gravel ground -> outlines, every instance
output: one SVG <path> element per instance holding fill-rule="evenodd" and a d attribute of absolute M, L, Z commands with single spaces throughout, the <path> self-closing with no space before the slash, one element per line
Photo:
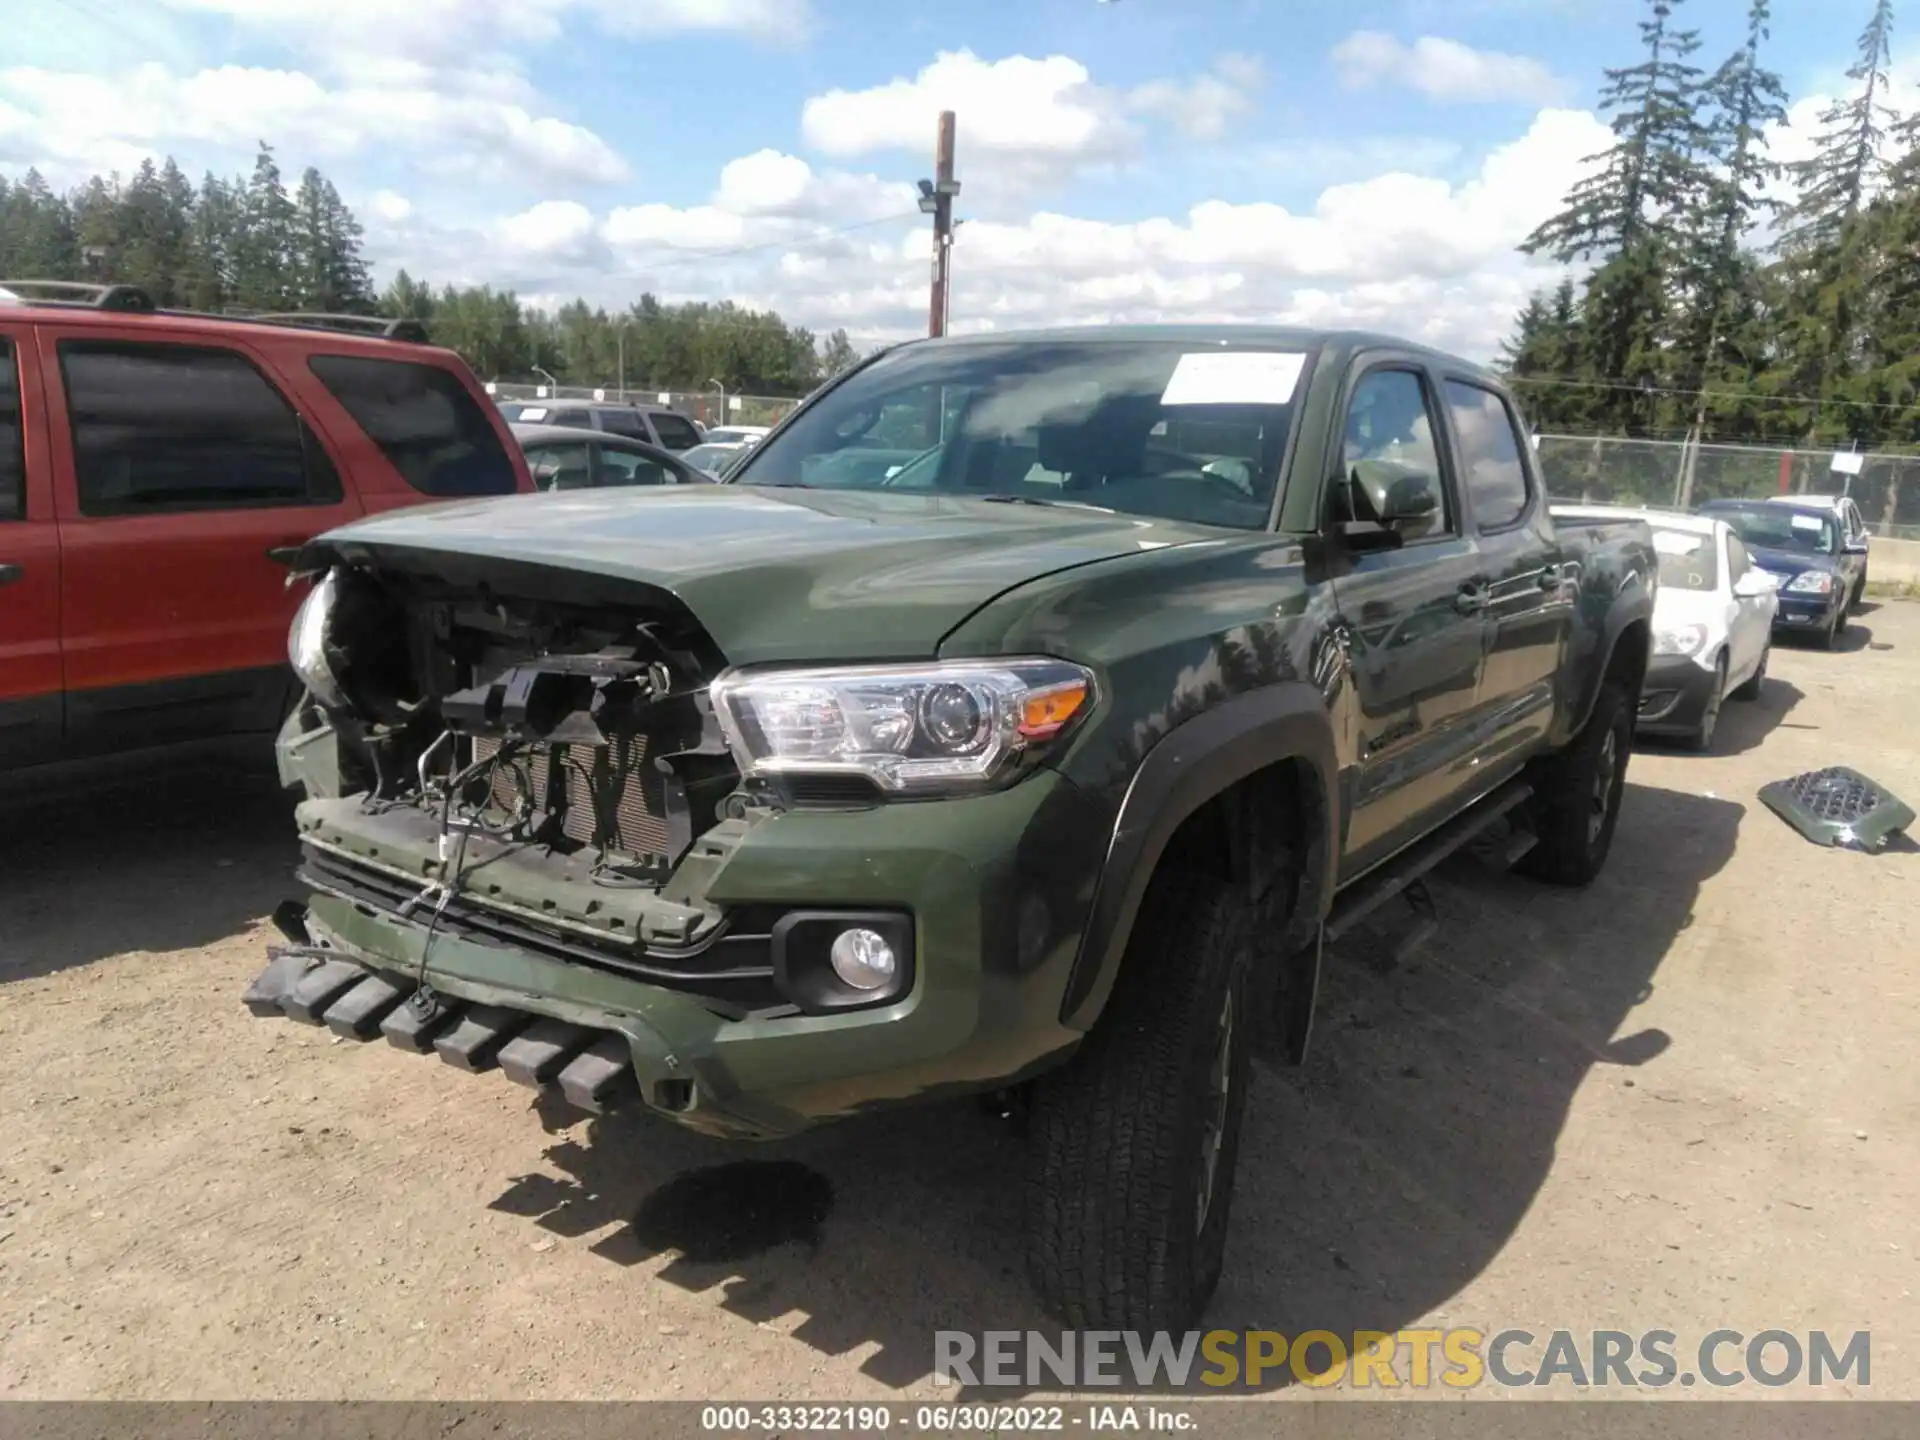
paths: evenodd
<path fill-rule="evenodd" d="M 972 1105 L 866 1119 L 767 1148 L 729 1148 L 639 1118 L 576 1122 L 500 1079 L 246 1015 L 237 997 L 263 961 L 266 913 L 292 890 L 288 804 L 258 768 L 202 757 L 147 788 L 99 783 L 7 798 L 0 867 L 0 1397 L 903 1398 L 933 1395 L 933 1331 L 1041 1325 L 1019 1275 L 1018 1144 Z M 1285 1332 L 1451 1326 L 1677 1331 L 1683 1346 L 1716 1328 L 1873 1331 L 1873 1397 L 1918 1398 L 1920 1106 L 1916 1033 L 1920 850 L 1868 856 L 1814 849 L 1757 802 L 1761 783 L 1825 763 L 1853 763 L 1920 805 L 1920 606 L 1890 602 L 1861 616 L 1842 654 L 1780 648 L 1762 701 L 1728 708 L 1713 756 L 1639 748 L 1610 869 L 1589 892 L 1558 893 L 1457 860 L 1434 887 L 1447 922 L 1438 941 L 1410 964 L 1383 970 L 1360 945 L 1331 958 L 1312 1060 L 1302 1071 L 1261 1070 L 1246 1131 L 1227 1270 L 1210 1322 Z"/>

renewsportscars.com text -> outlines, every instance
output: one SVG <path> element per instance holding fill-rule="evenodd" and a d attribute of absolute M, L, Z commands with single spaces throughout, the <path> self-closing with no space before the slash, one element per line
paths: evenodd
<path fill-rule="evenodd" d="M 964 1386 L 1156 1389 L 1347 1385 L 1362 1388 L 1589 1387 L 1625 1388 L 1870 1385 L 1871 1332 L 1716 1330 L 1688 1343 L 1671 1331 L 1480 1329 L 1460 1327 L 1341 1333 L 1313 1329 L 1290 1336 L 1276 1331 L 1138 1332 L 936 1331 L 934 1374 Z"/>

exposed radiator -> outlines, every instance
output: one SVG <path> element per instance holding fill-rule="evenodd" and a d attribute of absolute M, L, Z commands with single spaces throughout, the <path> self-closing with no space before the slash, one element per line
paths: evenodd
<path fill-rule="evenodd" d="M 648 763 L 647 738 L 640 735 L 602 747 L 579 745 L 538 746 L 522 749 L 501 766 L 492 784 L 492 805 L 506 816 L 521 810 L 524 796 L 530 795 L 536 810 L 561 808 L 563 832 L 578 842 L 636 856 L 665 852 L 668 843 L 661 775 Z M 475 736 L 472 754 L 476 762 L 497 752 L 498 741 Z M 549 788 L 554 767 L 558 766 L 563 785 Z"/>

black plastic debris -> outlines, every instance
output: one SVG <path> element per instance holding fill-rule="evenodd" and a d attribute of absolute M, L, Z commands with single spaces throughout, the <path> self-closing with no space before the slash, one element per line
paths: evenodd
<path fill-rule="evenodd" d="M 1877 782 L 1849 767 L 1836 766 L 1804 773 L 1765 785 L 1759 791 L 1760 800 L 1815 844 L 1877 853 L 1893 835 L 1907 831 L 1917 818 L 1913 809 L 1884 790 Z"/>

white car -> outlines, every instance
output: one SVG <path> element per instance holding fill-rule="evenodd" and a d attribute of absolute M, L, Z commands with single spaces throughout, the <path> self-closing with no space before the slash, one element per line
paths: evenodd
<path fill-rule="evenodd" d="M 771 427 L 739 425 L 728 425 L 709 428 L 704 437 L 707 442 L 721 444 L 756 444 L 768 434 Z"/>
<path fill-rule="evenodd" d="M 1760 696 L 1767 668 L 1774 617 L 1778 607 L 1777 579 L 1753 563 L 1741 539 L 1726 522 L 1709 516 L 1619 507 L 1555 507 L 1555 515 L 1644 518 L 1652 529 L 1659 568 L 1651 658 L 1640 701 L 1636 728 L 1643 733 L 1682 736 L 1695 750 L 1710 750 L 1724 699 L 1753 700 Z"/>

